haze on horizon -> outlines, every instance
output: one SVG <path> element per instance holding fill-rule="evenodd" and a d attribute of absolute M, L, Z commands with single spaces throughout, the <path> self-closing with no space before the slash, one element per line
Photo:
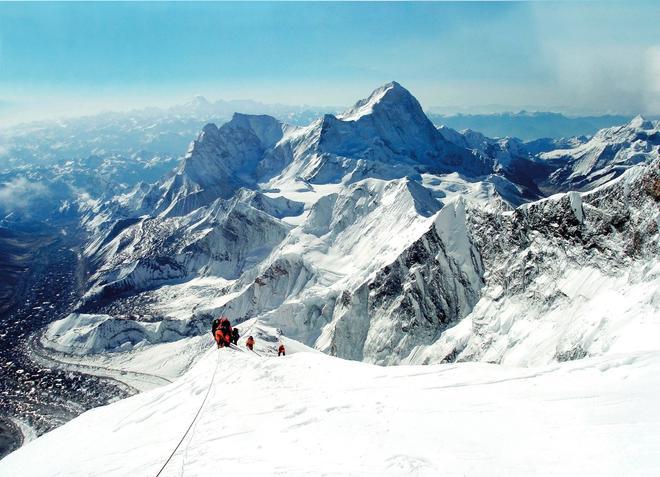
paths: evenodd
<path fill-rule="evenodd" d="M 446 112 L 484 112 L 528 110 L 558 111 L 568 114 L 660 114 L 660 31 L 655 23 L 660 16 L 660 4 L 634 0 L 630 2 L 389 3 L 0 3 L 0 124 L 52 117 L 177 104 L 199 93 L 210 99 L 243 99 L 295 105 L 347 106 L 387 81 L 396 80 L 412 91 L 425 108 Z"/>

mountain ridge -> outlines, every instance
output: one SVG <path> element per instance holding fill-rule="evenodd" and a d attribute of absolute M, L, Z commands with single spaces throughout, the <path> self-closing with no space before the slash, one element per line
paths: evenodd
<path fill-rule="evenodd" d="M 481 216 L 481 209 L 506 224 L 530 203 L 551 203 L 544 180 L 573 163 L 569 157 L 546 158 L 537 152 L 567 145 L 575 149 L 587 147 L 591 141 L 551 141 L 529 145 L 516 139 L 494 140 L 475 132 L 461 133 L 432 125 L 413 96 L 397 83 L 388 83 L 338 117 L 327 115 L 306 127 L 289 127 L 268 116 L 235 115 L 233 120 L 219 128 L 212 124 L 205 127 L 163 195 L 162 203 L 182 205 L 176 213 L 158 207 L 154 213 L 167 243 L 191 243 L 181 231 L 231 229 L 238 219 L 217 222 L 214 210 L 219 204 L 234 204 L 249 212 L 235 236 L 249 243 L 268 245 L 234 272 L 217 275 L 225 263 L 233 264 L 230 254 L 212 252 L 219 243 L 192 240 L 206 250 L 201 260 L 186 258 L 192 249 L 179 247 L 173 263 L 171 249 L 155 247 L 147 256 L 140 252 L 132 255 L 133 266 L 112 270 L 127 258 L 116 254 L 122 243 L 160 243 L 134 223 L 108 242 L 96 262 L 103 264 L 94 278 L 99 284 L 122 283 L 126 276 L 142 277 L 104 298 L 122 301 L 122 291 L 138 291 L 172 281 L 168 271 L 159 279 L 158 263 L 170 263 L 168 270 L 183 270 L 177 279 L 187 281 L 208 273 L 221 279 L 228 298 L 219 306 L 197 307 L 192 313 L 193 319 L 225 312 L 240 322 L 257 316 L 308 344 L 340 356 L 388 364 L 414 359 L 446 360 L 449 355 L 460 357 L 458 350 L 446 353 L 422 352 L 473 311 L 487 287 L 489 271 L 482 262 L 481 251 L 487 246 L 483 235 L 477 240 L 469 222 Z M 610 172 L 608 160 L 594 166 L 612 181 L 638 163 L 652 168 L 658 153 L 652 128 L 642 138 L 639 127 L 655 127 L 638 118 L 630 125 L 603 131 L 595 140 L 618 141 L 626 148 L 646 144 L 637 160 L 618 162 Z M 442 152 L 460 151 L 459 158 L 490 166 L 476 175 L 459 160 L 453 169 Z M 573 209 L 556 204 L 545 214 L 574 214 Z M 280 231 L 274 241 L 262 241 L 267 228 Z M 381 126 L 386 123 L 402 126 L 386 141 L 390 128 Z M 144 266 L 154 270 L 154 278 L 135 272 Z M 420 160 L 419 151 L 432 151 L 438 156 Z M 585 182 L 585 189 L 598 188 L 603 181 Z M 563 182 L 552 185 L 550 193 L 562 192 Z M 193 164 L 201 165 L 198 174 L 187 175 Z M 572 192 L 568 204 L 579 203 L 579 196 Z M 87 295 L 90 304 L 100 303 L 93 293 Z M 594 212 L 586 209 L 580 213 L 588 219 Z M 560 240 L 573 240 L 570 234 Z M 447 236 L 445 229 L 456 230 Z"/>

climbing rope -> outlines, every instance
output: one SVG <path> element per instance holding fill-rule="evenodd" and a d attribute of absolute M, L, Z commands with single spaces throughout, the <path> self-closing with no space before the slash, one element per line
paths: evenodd
<path fill-rule="evenodd" d="M 186 438 L 188 434 L 196 423 L 201 413 L 208 398 L 214 382 L 220 360 L 220 353 L 218 352 L 215 366 L 209 386 L 197 412 L 183 435 L 165 462 L 156 475 L 156 477 L 159 477 L 168 464 L 177 452 L 179 448 Z M 236 350 L 244 352 L 245 351 L 230 343 L 230 348 Z M 248 328 L 248 332 L 252 330 L 257 320 Z M 185 449 L 186 454 L 190 441 L 189 441 Z M 258 353 L 251 349 L 251 351 L 261 357 Z M 183 471 L 183 464 L 182 466 L 182 473 Z M 193 436 L 191 435 L 191 441 Z"/>
<path fill-rule="evenodd" d="M 194 423 L 190 437 L 184 448 L 179 475 L 183 477 L 188 454 L 188 450 L 190 445 L 194 438 L 197 426 L 199 419 Z M 246 351 L 231 343 L 229 346 L 231 349 L 245 353 Z M 249 335 L 249 333 L 253 328 L 258 320 L 255 320 L 248 329 L 248 331 L 243 335 Z M 254 353 L 261 357 L 258 353 Z"/>
<path fill-rule="evenodd" d="M 220 353 L 217 353 L 216 365 L 208 388 L 200 406 L 196 414 L 188 427 L 186 431 L 170 455 L 165 462 L 156 475 L 156 477 L 159 477 L 165 468 L 171 460 L 183 442 L 198 418 L 206 402 L 212 388 L 215 377 L 220 360 Z"/>
<path fill-rule="evenodd" d="M 200 414 L 195 423 L 190 434 L 190 437 L 185 445 L 181 462 L 180 472 L 179 473 L 180 477 L 183 477 L 187 459 L 188 459 L 188 450 L 191 444 L 195 437 L 196 430 L 199 422 L 204 413 L 205 408 Z M 215 395 L 215 388 L 213 393 Z M 220 354 L 218 351 L 218 355 Z"/>

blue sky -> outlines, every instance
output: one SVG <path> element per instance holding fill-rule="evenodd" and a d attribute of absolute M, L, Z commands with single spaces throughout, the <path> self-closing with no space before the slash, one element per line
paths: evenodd
<path fill-rule="evenodd" d="M 382 83 L 395 79 L 412 91 L 426 108 L 439 107 L 448 110 L 514 110 L 522 108 L 550 109 L 574 113 L 625 112 L 660 113 L 660 73 L 660 2 L 630 2 L 386 3 L 0 3 L 0 110 L 34 114 L 124 108 L 175 103 L 200 93 L 212 99 L 251 99 L 292 104 L 349 105 Z"/>

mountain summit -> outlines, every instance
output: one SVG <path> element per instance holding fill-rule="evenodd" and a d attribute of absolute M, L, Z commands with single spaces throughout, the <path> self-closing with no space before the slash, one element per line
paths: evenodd
<path fill-rule="evenodd" d="M 470 175 L 478 175 L 490 172 L 491 165 L 476 156 L 472 152 L 448 142 L 438 131 L 425 114 L 417 99 L 406 89 L 397 82 L 392 82 L 378 88 L 368 97 L 359 101 L 340 116 L 326 115 L 321 123 L 319 146 L 321 151 L 339 156 L 357 157 L 378 164 L 407 165 L 418 172 L 423 170 L 451 172 L 456 171 Z"/>
<path fill-rule="evenodd" d="M 645 119 L 641 114 L 634 117 L 630 122 L 628 126 L 632 128 L 648 130 L 654 128 L 654 125 L 652 121 Z"/>
<path fill-rule="evenodd" d="M 338 117 L 328 114 L 306 128 L 287 126 L 267 115 L 250 115 L 235 113 L 231 121 L 218 128 L 213 124 L 207 124 L 191 146 L 176 174 L 163 185 L 164 198 L 160 201 L 158 210 L 169 215 L 178 215 L 208 204 L 218 197 L 229 198 L 241 187 L 253 188 L 274 178 L 282 177 L 318 183 L 336 183 L 371 178 L 393 179 L 426 172 L 444 173 L 455 172 L 474 177 L 492 172 L 493 166 L 489 158 L 447 141 L 426 116 L 419 103 L 411 93 L 397 82 L 392 82 L 378 88 L 368 97 L 359 101 Z"/>
<path fill-rule="evenodd" d="M 400 111 L 406 111 L 413 114 L 426 117 L 417 99 L 405 88 L 395 81 L 393 81 L 382 86 L 373 91 L 369 97 L 360 100 L 342 114 L 337 118 L 346 121 L 355 121 L 366 115 L 377 114 L 381 112 L 385 113 L 389 110 Z"/>

